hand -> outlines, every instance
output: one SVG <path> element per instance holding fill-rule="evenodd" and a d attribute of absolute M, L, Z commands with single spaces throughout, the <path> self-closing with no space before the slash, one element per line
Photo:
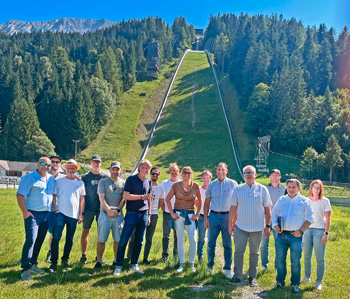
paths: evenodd
<path fill-rule="evenodd" d="M 55 214 L 61 213 L 60 212 L 57 208 L 55 211 Z"/>
<path fill-rule="evenodd" d="M 34 217 L 32 213 L 28 211 L 27 211 L 24 213 L 23 214 L 24 219 L 26 219 L 30 217 L 30 216 Z"/>
<path fill-rule="evenodd" d="M 151 216 L 152 215 L 148 214 L 148 221 L 147 225 L 148 227 L 151 223 Z"/>
<path fill-rule="evenodd" d="M 265 227 L 264 232 L 265 238 L 268 238 L 270 235 L 270 228 L 269 227 Z"/>
<path fill-rule="evenodd" d="M 328 235 L 324 234 L 321 240 L 321 242 L 322 244 L 326 244 L 328 240 Z"/>
<path fill-rule="evenodd" d="M 194 214 L 193 214 L 191 218 L 192 221 L 198 220 L 198 216 Z"/>
<path fill-rule="evenodd" d="M 81 181 L 81 179 L 77 176 L 75 176 L 75 179 L 77 179 L 77 181 Z"/>
<path fill-rule="evenodd" d="M 149 199 L 154 200 L 155 199 L 155 195 L 153 194 L 152 194 L 148 193 L 150 194 L 145 194 L 141 196 L 141 199 L 144 200 L 148 200 Z"/>
<path fill-rule="evenodd" d="M 292 232 L 292 235 L 295 237 L 301 237 L 302 236 L 299 230 L 295 230 L 297 231 Z"/>
<path fill-rule="evenodd" d="M 108 217 L 113 218 L 115 217 L 115 211 L 110 209 L 110 210 L 107 211 L 107 213 Z"/>
<path fill-rule="evenodd" d="M 282 233 L 279 227 L 280 226 L 275 225 L 277 226 L 274 226 L 274 228 L 278 234 L 281 234 Z"/>
<path fill-rule="evenodd" d="M 229 231 L 229 235 L 232 236 L 233 236 L 233 234 L 234 228 L 231 226 L 229 226 L 228 231 Z"/>
<path fill-rule="evenodd" d="M 79 224 L 83 222 L 84 215 L 80 214 L 78 218 L 78 222 Z"/>
<path fill-rule="evenodd" d="M 204 227 L 207 229 L 209 229 L 209 222 L 208 218 L 205 218 L 204 221 Z"/>
<path fill-rule="evenodd" d="M 173 212 L 171 215 L 171 217 L 175 220 L 179 219 L 180 218 L 178 214 Z"/>
<path fill-rule="evenodd" d="M 114 214 L 114 217 L 116 217 L 121 213 L 117 210 L 113 210 Z"/>

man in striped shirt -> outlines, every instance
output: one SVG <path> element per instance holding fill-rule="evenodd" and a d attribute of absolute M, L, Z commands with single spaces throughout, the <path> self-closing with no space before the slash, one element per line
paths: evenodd
<path fill-rule="evenodd" d="M 258 286 L 256 279 L 257 270 L 259 258 L 259 248 L 263 232 L 267 238 L 270 234 L 271 208 L 272 204 L 269 193 L 266 187 L 256 182 L 255 183 L 256 170 L 253 166 L 249 165 L 243 168 L 243 173 L 246 183 L 239 185 L 234 191 L 231 201 L 231 205 L 229 217 L 229 233 L 232 234 L 234 229 L 234 241 L 235 245 L 234 262 L 234 275 L 232 279 L 232 283 L 240 283 L 242 278 L 244 254 L 248 239 L 250 252 L 249 261 L 249 285 L 253 287 Z M 233 220 L 237 210 L 237 220 L 234 227 Z"/>

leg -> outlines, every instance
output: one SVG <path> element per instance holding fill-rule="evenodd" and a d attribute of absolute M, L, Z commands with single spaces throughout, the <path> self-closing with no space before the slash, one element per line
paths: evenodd
<path fill-rule="evenodd" d="M 240 229 L 239 229 L 237 225 L 234 230 L 234 241 L 235 245 L 234 262 L 234 277 L 241 279 L 242 279 L 243 268 L 243 264 L 244 254 L 246 247 L 248 239 L 248 233 Z"/>
<path fill-rule="evenodd" d="M 25 231 L 25 242 L 23 246 L 21 262 L 22 272 L 30 269 L 31 267 L 30 260 L 32 256 L 34 243 L 37 237 L 38 231 L 38 226 L 36 222 L 35 216 L 35 212 L 32 212 L 33 216 L 27 217 L 29 218 L 24 219 Z"/>
<path fill-rule="evenodd" d="M 175 230 L 173 232 L 174 241 L 173 252 L 173 256 L 175 259 L 178 255 L 178 249 L 177 244 L 178 244 L 177 240 L 176 227 Z"/>
<path fill-rule="evenodd" d="M 117 253 L 119 242 L 115 242 L 114 240 L 113 246 L 114 256 L 114 260 L 112 261 L 116 262 L 117 257 Z"/>
<path fill-rule="evenodd" d="M 113 260 L 115 263 L 117 256 L 117 252 L 119 243 L 123 228 L 124 217 L 122 211 L 121 214 L 116 217 L 112 219 L 111 223 L 112 223 L 111 229 L 114 242 L 113 245 L 114 256 L 114 260 Z M 102 214 L 101 212 L 100 216 L 100 218 Z"/>
<path fill-rule="evenodd" d="M 100 262 L 101 263 L 102 258 L 105 248 L 105 243 L 102 243 L 98 241 L 97 244 L 97 262 Z"/>
<path fill-rule="evenodd" d="M 39 213 L 41 214 L 40 218 L 40 223 L 39 223 L 37 218 L 37 224 L 39 225 L 38 230 L 37 238 L 36 238 L 33 250 L 33 252 L 31 260 L 31 264 L 38 264 L 37 259 L 40 252 L 40 250 L 45 239 L 49 225 L 49 217 L 50 219 L 52 213 L 48 212 L 46 213 Z"/>
<path fill-rule="evenodd" d="M 197 249 L 198 261 L 201 261 L 203 258 L 203 249 L 205 241 L 205 236 L 206 230 L 204 226 L 204 216 L 202 215 L 200 215 L 198 221 L 198 240 Z"/>
<path fill-rule="evenodd" d="M 208 268 L 212 268 L 214 267 L 215 257 L 215 251 L 217 239 L 220 232 L 220 219 L 219 219 L 217 214 L 211 213 L 209 216 L 209 223 L 208 236 L 207 253 L 208 265 L 207 263 Z"/>
<path fill-rule="evenodd" d="M 177 237 L 177 244 L 179 259 L 181 264 L 184 264 L 185 262 L 185 237 L 184 233 L 185 227 L 184 222 L 185 224 L 185 218 L 181 217 L 179 219 L 175 220 L 175 226 Z"/>
<path fill-rule="evenodd" d="M 91 227 L 95 216 L 95 212 L 93 211 L 88 211 L 88 210 L 84 212 L 83 228 L 81 238 L 81 246 L 82 256 L 85 256 L 87 251 L 88 245 L 88 239 Z"/>
<path fill-rule="evenodd" d="M 152 241 L 154 233 L 156 228 L 158 217 L 158 215 L 154 214 L 155 215 L 151 215 L 151 221 L 150 225 L 146 228 L 146 241 L 145 246 L 143 259 L 144 261 L 148 260 L 148 258 L 152 244 Z"/>
<path fill-rule="evenodd" d="M 58 213 L 54 216 L 56 216 L 56 224 L 53 228 L 53 236 L 51 254 L 51 262 L 53 265 L 57 265 L 57 263 L 59 255 L 59 243 L 62 236 L 62 234 L 64 227 L 65 224 L 63 220 L 63 215 L 60 213 Z"/>
<path fill-rule="evenodd" d="M 169 249 L 170 237 L 171 229 L 169 225 L 170 217 L 171 219 L 170 213 L 163 212 L 163 229 L 162 248 L 162 257 L 167 258 L 168 258 L 169 254 Z"/>
<path fill-rule="evenodd" d="M 191 219 L 191 225 L 185 225 L 189 241 L 189 246 L 188 261 L 190 264 L 194 264 L 196 252 L 197 242 L 197 232 L 196 225 L 195 221 L 192 221 Z M 188 215 L 191 217 L 192 217 L 192 215 Z"/>
<path fill-rule="evenodd" d="M 311 277 L 312 260 L 313 242 L 313 229 L 308 228 L 305 232 L 303 239 L 304 259 L 304 266 L 305 276 L 307 277 Z"/>
<path fill-rule="evenodd" d="M 277 270 L 277 274 L 276 281 L 280 283 L 284 286 L 285 285 L 286 269 L 286 261 L 287 253 L 289 246 L 289 242 L 290 241 L 286 240 L 287 236 L 286 234 L 282 239 L 282 234 L 278 234 L 278 235 L 275 242 L 276 242 L 276 250 Z"/>
<path fill-rule="evenodd" d="M 112 223 L 113 219 L 109 217 L 108 217 L 107 213 L 103 212 L 99 214 L 98 223 L 98 232 L 97 253 L 97 257 L 96 261 L 102 263 L 102 259 L 105 248 L 105 244 L 107 241 L 113 224 Z"/>
<path fill-rule="evenodd" d="M 277 272 L 277 267 L 278 267 L 277 263 L 276 254 L 276 241 L 278 234 L 275 229 L 272 228 L 271 231 L 273 233 L 275 246 L 275 261 L 274 266 L 275 264 L 275 269 Z"/>
<path fill-rule="evenodd" d="M 324 229 L 314 229 L 315 231 L 313 239 L 314 248 L 317 264 L 317 276 L 316 281 L 320 283 L 322 282 L 325 270 L 325 252 L 326 244 L 322 244 L 321 241 L 322 238 L 324 233 Z"/>
<path fill-rule="evenodd" d="M 291 267 L 291 284 L 294 285 L 299 286 L 300 282 L 301 267 L 300 262 L 301 257 L 302 253 L 302 241 L 303 237 L 298 238 L 291 235 L 290 244 Z"/>
<path fill-rule="evenodd" d="M 72 218 L 65 216 L 64 216 L 66 224 L 66 240 L 64 248 L 63 256 L 62 257 L 62 261 L 64 261 L 68 262 L 70 253 L 73 245 L 74 234 L 75 234 L 77 223 L 77 219 Z"/>
<path fill-rule="evenodd" d="M 259 259 L 259 248 L 261 241 L 263 232 L 252 232 L 250 233 L 249 234 L 249 247 L 250 251 L 249 260 L 249 277 L 256 278 L 258 265 Z"/>
<path fill-rule="evenodd" d="M 142 244 L 144 236 L 148 221 L 148 213 L 146 212 L 144 213 L 139 213 L 138 217 L 138 221 L 136 225 L 135 234 L 135 239 L 131 257 L 131 265 L 136 265 L 138 264 L 138 260 L 141 252 Z"/>
<path fill-rule="evenodd" d="M 261 263 L 264 267 L 268 268 L 269 260 L 269 245 L 270 235 L 267 239 L 264 234 L 263 234 L 262 238 L 260 251 L 261 257 Z"/>
<path fill-rule="evenodd" d="M 232 237 L 229 233 L 228 230 L 229 216 L 228 214 L 226 215 L 217 215 L 222 218 L 221 225 L 221 231 L 222 239 L 224 250 L 224 256 L 225 264 L 223 269 L 226 270 L 231 270 L 232 260 Z"/>
<path fill-rule="evenodd" d="M 130 260 L 132 253 L 133 249 L 135 240 L 135 236 L 136 226 L 129 240 L 128 245 L 127 254 L 127 258 L 129 258 Z"/>

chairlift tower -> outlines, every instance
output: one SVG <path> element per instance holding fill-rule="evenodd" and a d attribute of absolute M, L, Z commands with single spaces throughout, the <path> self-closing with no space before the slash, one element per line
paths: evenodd
<path fill-rule="evenodd" d="M 254 143 L 256 147 L 256 151 L 254 159 L 256 162 L 256 167 L 258 172 L 263 172 L 268 173 L 269 169 L 267 168 L 268 162 L 269 153 L 271 136 L 267 135 L 268 136 L 258 137 L 255 141 L 254 139 Z"/>

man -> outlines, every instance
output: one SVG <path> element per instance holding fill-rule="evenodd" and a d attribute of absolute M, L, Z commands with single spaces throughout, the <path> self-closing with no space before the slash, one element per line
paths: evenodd
<path fill-rule="evenodd" d="M 301 183 L 295 179 L 290 179 L 286 181 L 288 195 L 282 196 L 277 202 L 272 212 L 272 225 L 278 234 L 276 240 L 276 251 L 277 273 L 275 289 L 284 288 L 285 286 L 286 268 L 286 260 L 288 248 L 290 248 L 291 266 L 291 288 L 294 293 L 299 294 L 300 274 L 301 271 L 300 260 L 302 253 L 302 248 L 303 234 L 313 222 L 313 217 L 312 204 L 311 200 L 303 196 L 299 193 L 301 188 Z"/>
<path fill-rule="evenodd" d="M 270 197 L 272 202 L 272 205 L 271 210 L 274 207 L 278 199 L 285 194 L 286 188 L 284 185 L 280 184 L 281 177 L 281 172 L 277 169 L 273 169 L 270 173 L 270 184 L 266 186 L 269 192 Z M 262 239 L 260 251 L 262 265 L 260 269 L 262 271 L 264 271 L 268 269 L 269 259 L 269 242 L 270 236 L 267 237 L 263 236 Z M 273 235 L 275 240 L 276 240 L 277 236 L 277 232 L 272 228 Z M 275 268 L 277 271 L 277 265 L 275 259 Z"/>
<path fill-rule="evenodd" d="M 76 178 L 75 173 L 81 168 L 74 159 L 70 159 L 63 166 L 66 172 L 66 177 L 57 179 L 54 192 L 52 205 L 55 213 L 56 223 L 53 229 L 53 233 L 51 261 L 51 265 L 49 269 L 50 274 L 56 271 L 59 252 L 59 244 L 64 227 L 66 226 L 66 240 L 63 255 L 61 259 L 63 268 L 66 270 L 72 270 L 68 264 L 69 257 L 73 244 L 73 240 L 76 229 L 77 223 L 82 223 L 84 218 L 85 192 L 84 183 Z"/>
<path fill-rule="evenodd" d="M 151 180 L 146 177 L 149 173 L 150 169 L 152 166 L 149 160 L 142 159 L 138 167 L 138 174 L 128 177 L 125 183 L 123 198 L 127 201 L 126 206 L 127 212 L 126 212 L 124 225 L 117 252 L 116 267 L 113 274 L 118 276 L 121 274 L 121 270 L 123 266 L 125 250 L 130 237 L 136 227 L 134 244 L 131 256 L 131 265 L 130 270 L 140 274 L 144 273 L 138 266 L 138 261 L 141 250 L 144 235 L 146 228 L 150 223 L 151 199 L 155 198 L 151 193 Z"/>
<path fill-rule="evenodd" d="M 243 173 L 246 183 L 239 185 L 234 191 L 231 202 L 229 222 L 229 233 L 232 234 L 234 226 L 234 241 L 235 245 L 234 262 L 234 275 L 232 279 L 232 283 L 240 283 L 242 278 L 244 255 L 248 239 L 249 239 L 249 248 L 250 252 L 249 259 L 249 285 L 253 287 L 258 287 L 256 279 L 257 270 L 259 259 L 259 248 L 263 232 L 267 238 L 270 233 L 271 209 L 271 200 L 267 188 L 259 183 L 255 182 L 256 174 L 256 170 L 253 166 L 249 165 L 243 168 Z M 237 210 L 237 219 L 235 227 L 233 221 Z"/>
<path fill-rule="evenodd" d="M 118 246 L 123 226 L 124 217 L 122 211 L 125 202 L 123 199 L 123 195 L 125 180 L 121 179 L 120 175 L 122 171 L 120 162 L 114 160 L 109 169 L 110 173 L 110 177 L 101 180 L 98 186 L 98 194 L 101 204 L 100 211 L 100 215 L 98 219 L 98 232 L 97 255 L 97 261 L 93 269 L 94 270 L 99 270 L 102 266 L 102 258 L 105 248 L 105 243 L 106 243 L 110 232 L 112 231 L 112 236 L 114 241 L 113 246 L 114 255 L 113 264 L 115 264 Z"/>
<path fill-rule="evenodd" d="M 87 260 L 86 254 L 88 246 L 88 239 L 91 227 L 95 218 L 97 223 L 100 211 L 100 201 L 97 192 L 98 185 L 100 180 L 104 178 L 108 178 L 108 176 L 101 171 L 102 161 L 101 157 L 98 155 L 93 155 L 91 159 L 90 163 L 92 167 L 91 171 L 83 175 L 82 177 L 85 187 L 86 194 L 85 199 L 85 208 L 83 224 L 83 228 L 81 238 L 81 246 L 82 256 L 80 260 L 81 264 L 85 264 Z"/>
<path fill-rule="evenodd" d="M 215 255 L 215 251 L 217 239 L 221 231 L 222 242 L 224 249 L 224 255 L 225 263 L 223 270 L 225 277 L 231 279 L 232 277 L 231 271 L 232 257 L 232 238 L 228 230 L 228 226 L 230 202 L 234 189 L 238 186 L 237 182 L 226 177 L 228 172 L 228 168 L 226 163 L 220 162 L 217 167 L 216 171 L 217 175 L 217 179 L 209 183 L 206 193 L 206 197 L 204 205 L 204 225 L 207 230 L 208 228 L 208 243 L 207 247 L 208 269 L 210 271 L 214 268 Z M 210 215 L 208 214 L 210 209 Z"/>
<path fill-rule="evenodd" d="M 162 254 L 161 261 L 167 261 L 169 257 L 169 249 L 170 239 L 171 227 L 169 226 L 169 222 L 171 218 L 170 212 L 167 206 L 165 205 L 164 201 L 160 200 L 160 206 L 163 212 L 163 227 L 162 250 Z M 178 176 L 179 172 L 179 168 L 176 162 L 170 164 L 169 167 L 170 177 L 168 180 L 164 180 L 161 184 L 163 188 L 164 192 L 164 198 L 166 198 L 173 184 L 179 181 Z M 177 257 L 177 239 L 175 229 L 174 232 L 174 241 L 173 254 L 174 258 Z M 174 195 L 171 199 L 172 208 L 174 209 L 175 197 Z"/>
<path fill-rule="evenodd" d="M 198 221 L 198 238 L 197 249 L 198 261 L 202 261 L 203 259 L 203 246 L 204 248 L 206 229 L 204 223 L 204 204 L 202 204 L 200 214 Z M 202 180 L 203 184 L 200 188 L 201 193 L 202 197 L 202 200 L 205 201 L 206 196 L 206 192 L 208 185 L 212 179 L 212 174 L 210 171 L 206 170 L 202 172 Z M 198 201 L 196 201 L 196 206 L 198 203 Z"/>
<path fill-rule="evenodd" d="M 17 193 L 17 202 L 23 214 L 25 229 L 25 242 L 22 251 L 21 265 L 22 269 L 21 276 L 23 280 L 32 280 L 31 273 L 43 274 L 45 272 L 37 267 L 37 258 L 48 229 L 50 217 L 52 216 L 51 210 L 52 204 L 52 200 L 55 184 L 55 178 L 48 173 L 50 169 L 50 159 L 47 157 L 41 157 L 37 164 L 37 169 L 33 172 L 24 176 L 21 180 Z M 33 251 L 34 243 L 38 242 Z"/>

